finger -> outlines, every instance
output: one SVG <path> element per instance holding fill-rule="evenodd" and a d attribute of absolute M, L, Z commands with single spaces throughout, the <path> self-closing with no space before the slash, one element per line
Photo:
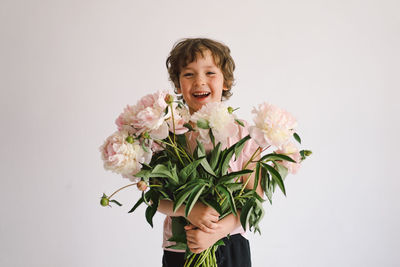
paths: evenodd
<path fill-rule="evenodd" d="M 218 224 L 216 223 L 211 222 L 207 222 L 205 225 L 207 228 L 212 229 L 217 229 L 218 228 Z"/>
<path fill-rule="evenodd" d="M 196 226 L 192 225 L 194 224 L 190 224 L 183 227 L 185 228 L 183 229 L 187 230 L 191 230 L 196 229 Z"/>
<path fill-rule="evenodd" d="M 202 252 L 200 251 L 202 251 L 200 247 L 196 246 L 192 246 L 190 247 L 189 245 L 189 250 L 194 253 L 197 254 Z"/>
<path fill-rule="evenodd" d="M 211 228 L 209 228 L 204 225 L 203 224 L 202 228 L 200 228 L 201 231 L 212 234 L 216 232 L 217 231 Z"/>
<path fill-rule="evenodd" d="M 194 242 L 195 239 L 194 234 L 193 232 L 192 234 L 192 229 L 191 231 L 187 231 L 186 234 L 186 238 L 188 242 Z"/>
<path fill-rule="evenodd" d="M 196 254 L 198 254 L 204 251 L 206 249 L 197 248 L 193 248 L 195 249 L 191 249 L 192 252 Z"/>
<path fill-rule="evenodd" d="M 218 216 L 219 218 L 220 214 L 213 208 L 209 208 L 209 214 L 214 216 Z"/>
<path fill-rule="evenodd" d="M 187 240 L 187 244 L 189 248 L 198 248 L 198 247 L 197 243 L 191 240 Z"/>
<path fill-rule="evenodd" d="M 191 252 L 195 254 L 199 254 L 201 252 L 198 252 L 198 249 L 193 249 L 195 248 L 189 250 L 191 251 Z"/>
<path fill-rule="evenodd" d="M 210 221 L 214 222 L 218 222 L 219 220 L 219 216 L 212 215 L 211 217 L 210 215 Z"/>

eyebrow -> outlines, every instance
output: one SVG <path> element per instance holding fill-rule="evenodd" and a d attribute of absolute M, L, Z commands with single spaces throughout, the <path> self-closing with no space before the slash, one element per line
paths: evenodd
<path fill-rule="evenodd" d="M 204 68 L 214 68 L 218 66 L 209 65 L 208 66 L 204 66 Z M 193 70 L 193 68 L 187 67 L 183 67 L 182 70 Z"/>

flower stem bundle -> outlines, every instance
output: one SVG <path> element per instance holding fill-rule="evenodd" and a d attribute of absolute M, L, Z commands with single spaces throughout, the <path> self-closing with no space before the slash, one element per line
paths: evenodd
<path fill-rule="evenodd" d="M 304 159 L 312 153 L 308 150 L 299 150 L 295 142 L 301 143 L 300 136 L 295 132 L 296 120 L 288 113 L 272 105 L 265 103 L 253 110 L 255 124 L 248 127 L 250 133 L 231 145 L 226 141 L 238 134 L 247 125 L 233 114 L 234 108 L 226 107 L 221 103 L 208 103 L 191 116 L 183 103 L 174 100 L 173 96 L 165 92 L 161 91 L 154 94 L 145 96 L 134 106 L 127 106 L 116 122 L 119 130 L 108 138 L 100 149 L 105 168 L 120 174 L 134 182 L 126 187 L 136 184 L 142 195 L 128 213 L 134 212 L 143 202 L 147 207 L 144 215 L 148 223 L 153 227 L 153 218 L 161 200 L 172 200 L 174 212 L 184 205 L 186 219 L 198 201 L 218 211 L 221 219 L 230 214 L 238 216 L 240 210 L 240 223 L 244 229 L 261 233 L 259 224 L 265 213 L 263 206 L 264 199 L 257 191 L 258 184 L 271 204 L 276 187 L 286 196 L 286 191 L 284 181 L 288 173 L 296 173 Z M 184 226 L 189 222 L 184 218 L 172 217 L 172 237 L 168 240 L 175 243 L 169 248 L 185 250 L 187 258 L 185 266 L 217 266 L 215 253 L 218 247 L 223 244 L 222 239 L 199 254 L 193 254 L 188 248 Z M 239 158 L 244 148 L 249 148 L 249 141 L 253 144 L 252 156 L 245 162 L 240 170 L 232 171 L 229 165 Z M 104 207 L 117 200 L 110 200 L 114 193 L 109 198 L 104 194 L 100 202 Z M 254 175 L 254 183 L 249 185 L 250 175 Z M 194 144 L 189 135 L 196 136 Z"/>

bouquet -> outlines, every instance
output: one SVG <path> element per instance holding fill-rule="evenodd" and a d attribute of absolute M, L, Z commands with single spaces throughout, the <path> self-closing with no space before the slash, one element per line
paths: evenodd
<path fill-rule="evenodd" d="M 153 226 L 152 220 L 157 210 L 160 201 L 164 199 L 173 201 L 175 211 L 184 205 L 186 218 L 198 201 L 215 209 L 220 215 L 220 219 L 230 214 L 237 216 L 240 209 L 240 222 L 244 229 L 260 233 L 259 224 L 264 214 L 263 203 L 265 199 L 255 191 L 259 184 L 267 198 L 272 205 L 272 196 L 277 186 L 286 195 L 284 181 L 288 173 L 296 173 L 304 159 L 312 153 L 308 150 L 300 150 L 294 142 L 301 143 L 301 139 L 295 131 L 297 123 L 291 114 L 271 104 L 263 103 L 253 110 L 254 116 L 254 125 L 247 127 L 250 133 L 232 145 L 228 145 L 227 140 L 236 136 L 241 127 L 245 127 L 245 122 L 237 118 L 232 107 L 227 107 L 222 103 L 208 103 L 195 113 L 190 115 L 186 106 L 164 90 L 143 97 L 135 106 L 127 106 L 116 121 L 118 130 L 108 138 L 100 148 L 105 169 L 120 174 L 134 182 L 119 189 L 109 196 L 102 194 L 101 205 L 108 206 L 112 203 L 122 205 L 112 197 L 123 188 L 136 185 L 143 194 L 129 212 L 130 213 L 143 203 L 147 205 L 145 216 L 148 223 Z M 184 227 L 188 222 L 184 217 L 172 217 L 172 237 L 168 240 L 176 243 L 169 248 L 186 250 L 186 266 L 217 266 L 215 253 L 219 245 L 223 245 L 222 239 L 206 250 L 196 255 L 188 249 Z M 257 144 L 250 159 L 244 164 L 242 170 L 230 171 L 230 164 L 238 158 L 249 139 Z M 249 179 L 240 179 L 254 174 L 254 186 L 248 187 Z M 191 134 L 197 137 L 194 144 L 186 137 Z"/>

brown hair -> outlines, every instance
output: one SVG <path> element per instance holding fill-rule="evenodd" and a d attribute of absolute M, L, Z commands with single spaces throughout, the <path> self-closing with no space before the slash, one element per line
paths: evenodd
<path fill-rule="evenodd" d="M 224 79 L 224 84 L 228 90 L 223 90 L 223 98 L 227 99 L 232 95 L 231 90 L 234 80 L 233 72 L 235 68 L 235 64 L 230 54 L 230 49 L 225 45 L 219 42 L 205 38 L 187 38 L 179 41 L 174 45 L 166 61 L 170 81 L 172 81 L 175 87 L 175 94 L 180 87 L 179 76 L 182 68 L 194 61 L 199 54 L 204 57 L 203 52 L 210 50 L 216 65 L 221 69 Z"/>

